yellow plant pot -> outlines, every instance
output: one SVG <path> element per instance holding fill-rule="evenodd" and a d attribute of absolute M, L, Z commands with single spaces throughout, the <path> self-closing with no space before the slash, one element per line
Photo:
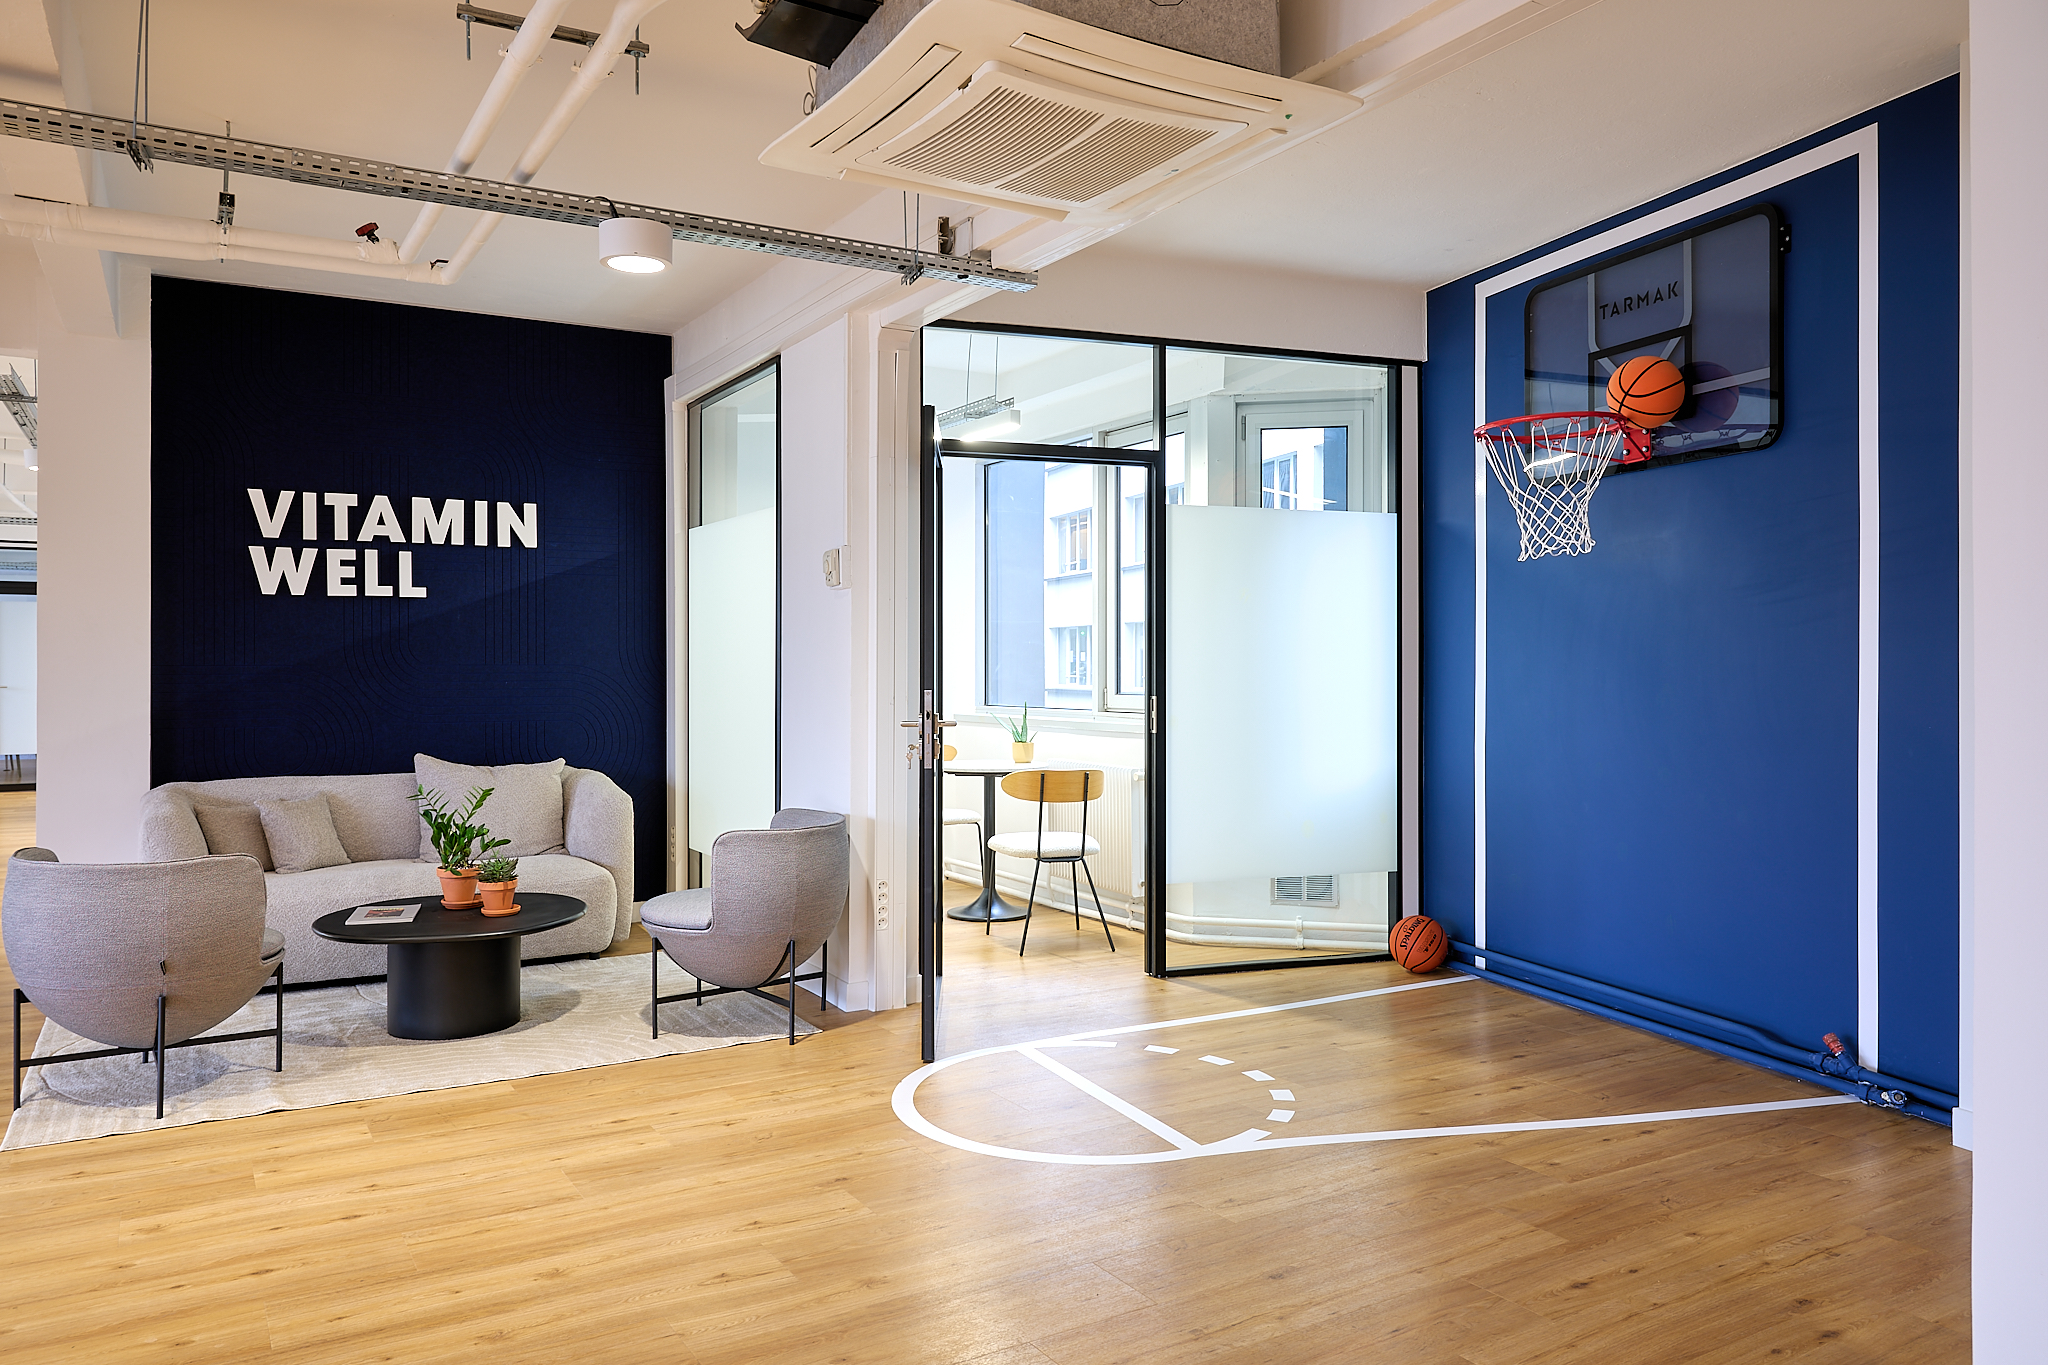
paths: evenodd
<path fill-rule="evenodd" d="M 1011 748 L 1013 762 L 1019 764 L 1028 764 L 1033 762 L 1035 743 L 1013 741 Z"/>

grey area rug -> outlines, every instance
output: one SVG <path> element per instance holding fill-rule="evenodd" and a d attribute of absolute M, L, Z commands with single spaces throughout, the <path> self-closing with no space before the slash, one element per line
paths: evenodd
<path fill-rule="evenodd" d="M 787 1038 L 787 1013 L 754 996 L 728 995 L 662 1006 L 662 1037 L 650 1039 L 648 963 L 643 955 L 528 966 L 522 970 L 522 1019 L 511 1029 L 470 1039 L 435 1041 L 396 1040 L 385 1031 L 385 988 L 383 982 L 286 993 L 284 1068 L 273 1072 L 273 1039 L 173 1049 L 167 1055 L 165 1117 L 155 1119 L 155 1068 L 133 1055 L 33 1069 L 24 1075 L 22 1104 L 12 1117 L 0 1150 L 26 1148 L 88 1138 L 554 1073 Z M 274 1018 L 272 996 L 267 992 L 210 1033 L 269 1028 Z M 33 1056 L 95 1050 L 99 1046 L 46 1021 Z M 664 994 L 686 990 L 691 978 L 672 967 L 662 973 Z M 799 1017 L 799 1037 L 818 1031 Z"/>

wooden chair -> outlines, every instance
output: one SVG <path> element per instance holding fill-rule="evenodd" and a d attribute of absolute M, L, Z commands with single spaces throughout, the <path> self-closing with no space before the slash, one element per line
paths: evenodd
<path fill-rule="evenodd" d="M 1102 770 L 1024 770 L 1007 775 L 1000 783 L 1004 792 L 1014 798 L 1038 803 L 1037 831 L 993 835 L 987 845 L 995 853 L 1034 860 L 1035 865 L 1019 956 L 1025 951 L 1040 865 L 1067 863 L 1073 887 L 1075 920 L 1080 927 L 1077 866 L 1090 882 L 1091 894 L 1112 952 L 1116 949 L 1085 857 L 1101 852 L 1099 843 L 1087 833 L 1088 803 L 1100 798 L 1106 781 Z M 1047 805 L 1079 802 L 1082 807 L 1080 832 L 1047 830 Z"/>

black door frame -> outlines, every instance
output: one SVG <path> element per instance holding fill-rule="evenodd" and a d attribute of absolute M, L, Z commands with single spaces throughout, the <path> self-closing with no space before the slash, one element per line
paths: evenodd
<path fill-rule="evenodd" d="M 1166 670 L 1166 542 L 1165 457 L 1167 434 L 1166 358 L 1169 351 L 1188 350 L 1386 367 L 1388 373 L 1387 448 L 1390 453 L 1392 512 L 1406 516 L 1403 374 L 1414 363 L 1388 358 L 986 323 L 938 321 L 925 328 L 1046 337 L 1149 347 L 1152 353 L 1153 444 L 1151 450 L 1124 450 L 988 440 L 948 441 L 937 438 L 934 408 L 925 407 L 919 473 L 925 580 L 920 625 L 920 689 L 930 689 L 936 709 L 943 710 L 939 675 L 938 562 L 940 464 L 945 457 L 998 458 L 1145 468 L 1148 472 L 1147 712 L 1146 887 L 1144 902 L 1144 972 L 1151 977 L 1168 978 L 1389 960 L 1389 954 L 1365 952 L 1175 966 L 1168 964 L 1164 909 L 1166 858 L 1164 843 L 1167 766 L 1162 718 L 1168 705 Z M 926 922 L 940 916 L 936 835 L 919 820 L 920 875 L 932 878 L 931 910 L 920 905 L 921 962 L 937 963 L 942 924 Z M 1406 716 L 1417 700 L 1407 695 L 1405 658 L 1398 660 L 1397 774 L 1408 772 Z M 1397 648 L 1406 653 L 1405 562 L 1398 562 L 1396 588 L 1400 625 Z M 1389 908 L 1396 919 L 1404 910 L 1404 869 L 1390 874 Z M 1406 821 L 1418 817 L 1397 800 L 1396 849 L 1406 848 Z M 928 1037 L 924 1060 L 935 1060 L 935 1037 Z M 919 800 L 936 799 L 936 777 Z M 927 935 L 935 946 L 928 956 L 922 951 Z M 926 1009 L 928 1031 L 937 1011 Z"/>

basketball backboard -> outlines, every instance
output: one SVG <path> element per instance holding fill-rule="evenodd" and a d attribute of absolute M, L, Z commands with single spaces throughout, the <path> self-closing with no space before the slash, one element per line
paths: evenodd
<path fill-rule="evenodd" d="M 1656 355 L 1678 364 L 1687 381 L 1687 401 L 1675 418 L 1652 432 L 1651 459 L 1615 468 L 1635 470 L 1764 447 L 1775 439 L 1780 428 L 1779 261 L 1783 237 L 1776 209 L 1762 204 L 1538 286 L 1528 297 L 1525 313 L 1526 412 L 1604 411 L 1607 380 L 1621 364 L 1638 355 Z"/>

